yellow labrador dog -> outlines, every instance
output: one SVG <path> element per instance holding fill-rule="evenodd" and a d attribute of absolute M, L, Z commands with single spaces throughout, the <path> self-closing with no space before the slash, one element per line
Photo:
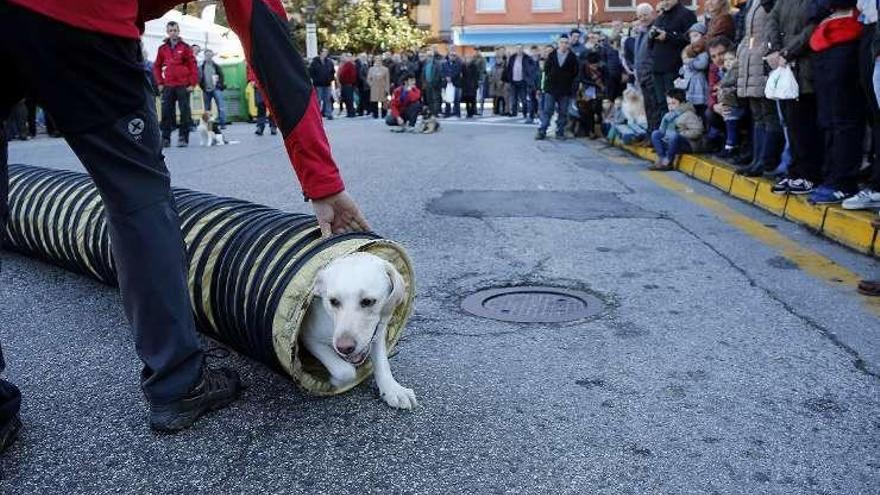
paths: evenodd
<path fill-rule="evenodd" d="M 392 375 L 388 359 L 386 344 L 387 325 L 395 309 L 405 298 L 405 281 L 393 265 L 377 256 L 366 253 L 356 253 L 334 260 L 318 273 L 312 299 L 301 336 L 302 344 L 329 370 L 332 385 L 339 387 L 355 380 L 357 367 L 370 357 L 374 367 L 374 376 L 381 396 L 389 406 L 409 410 L 418 405 L 413 390 L 401 386 Z"/>

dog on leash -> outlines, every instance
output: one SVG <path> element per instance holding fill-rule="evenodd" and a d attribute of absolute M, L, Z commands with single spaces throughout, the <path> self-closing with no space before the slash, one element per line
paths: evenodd
<path fill-rule="evenodd" d="M 438 132 L 440 128 L 440 124 L 436 117 L 426 105 L 422 112 L 422 124 L 419 132 L 425 134 L 429 134 L 433 133 Z"/>
<path fill-rule="evenodd" d="M 305 319 L 300 339 L 305 348 L 324 365 L 331 375 L 330 382 L 336 388 L 352 382 L 356 376 L 356 367 L 364 363 L 369 356 L 372 361 L 376 383 L 382 398 L 390 407 L 410 410 L 418 405 L 413 390 L 400 385 L 392 375 L 388 359 L 386 340 L 387 327 L 394 310 L 404 301 L 407 283 L 392 264 L 374 255 L 366 253 L 355 253 L 334 260 L 319 272 L 312 293 L 313 297 Z"/>
<path fill-rule="evenodd" d="M 209 112 L 204 112 L 201 117 L 197 130 L 200 138 L 200 146 L 217 146 L 227 144 L 221 131 L 219 124 L 217 124 L 211 116 Z"/>

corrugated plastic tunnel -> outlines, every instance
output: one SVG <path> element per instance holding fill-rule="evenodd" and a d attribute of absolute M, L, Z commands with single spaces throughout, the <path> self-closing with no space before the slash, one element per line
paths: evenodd
<path fill-rule="evenodd" d="M 199 329 L 208 336 L 290 377 L 305 390 L 315 395 L 332 395 L 346 391 L 365 380 L 372 371 L 369 361 L 358 368 L 357 380 L 342 388 L 333 388 L 326 369 L 298 343 L 298 336 L 311 300 L 311 293 L 318 270 L 334 259 L 355 252 L 368 252 L 391 262 L 407 282 L 407 295 L 390 320 L 387 333 L 388 352 L 393 351 L 412 311 L 415 283 L 411 262 L 402 247 L 373 233 L 352 233 L 321 238 L 315 217 L 285 212 L 249 202 L 174 187 L 173 193 L 180 216 L 182 233 L 186 245 L 191 306 Z M 107 284 L 116 285 L 116 276 L 102 199 L 88 174 L 16 164 L 9 165 L 9 219 L 6 225 L 8 248 L 90 276 Z"/>

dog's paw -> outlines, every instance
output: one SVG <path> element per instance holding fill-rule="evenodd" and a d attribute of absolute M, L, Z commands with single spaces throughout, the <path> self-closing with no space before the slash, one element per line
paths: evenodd
<path fill-rule="evenodd" d="M 414 391 L 395 383 L 395 384 L 380 391 L 381 396 L 386 403 L 393 408 L 406 409 L 410 409 L 414 408 L 418 405 Z"/>
<path fill-rule="evenodd" d="M 336 389 L 349 384 L 355 380 L 357 372 L 355 366 L 347 366 L 343 367 L 340 367 L 331 373 L 330 383 Z"/>

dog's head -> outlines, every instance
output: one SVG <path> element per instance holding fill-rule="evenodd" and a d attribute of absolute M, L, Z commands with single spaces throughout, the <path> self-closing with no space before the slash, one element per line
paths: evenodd
<path fill-rule="evenodd" d="M 212 120 L 211 114 L 208 112 L 203 112 L 201 116 L 201 121 L 208 125 L 211 123 L 211 118 Z"/>
<path fill-rule="evenodd" d="M 405 297 L 406 284 L 401 275 L 392 264 L 376 256 L 365 253 L 356 253 L 334 260 L 318 273 L 313 293 L 320 298 L 324 308 L 334 321 L 333 348 L 344 359 L 355 365 L 362 364 L 369 354 L 372 341 L 375 336 L 380 321 L 387 320 Z"/>

